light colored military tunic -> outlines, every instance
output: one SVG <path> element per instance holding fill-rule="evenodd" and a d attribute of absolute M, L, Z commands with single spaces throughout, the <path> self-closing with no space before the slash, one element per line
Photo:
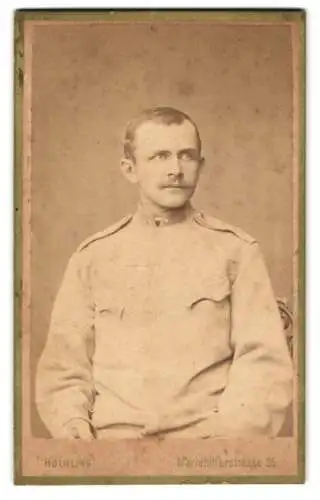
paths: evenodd
<path fill-rule="evenodd" d="M 275 436 L 281 428 L 292 393 L 292 367 L 279 314 L 265 266 L 258 245 L 254 239 L 237 229 L 191 209 L 185 219 L 172 224 L 164 224 L 144 218 L 139 212 L 85 241 L 71 258 L 53 309 L 48 340 L 38 366 L 36 389 L 36 399 L 40 415 L 53 437 L 64 437 L 69 423 L 77 419 L 91 422 L 98 437 L 137 437 L 162 433 L 167 437 L 251 436 L 256 435 Z"/>

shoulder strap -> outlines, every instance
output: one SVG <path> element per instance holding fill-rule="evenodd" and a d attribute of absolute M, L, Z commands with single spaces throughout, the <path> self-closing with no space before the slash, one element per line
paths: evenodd
<path fill-rule="evenodd" d="M 254 238 L 239 228 L 228 224 L 218 219 L 211 216 L 207 216 L 201 212 L 195 214 L 194 219 L 199 225 L 208 229 L 224 232 L 231 233 L 243 240 L 249 243 L 252 243 L 256 241 Z"/>
<path fill-rule="evenodd" d="M 102 239 L 111 235 L 117 232 L 125 226 L 131 221 L 132 217 L 132 215 L 131 214 L 126 216 L 119 221 L 105 229 L 92 235 L 83 241 L 79 246 L 77 250 L 78 252 L 81 251 L 87 247 L 92 243 L 98 240 Z"/>

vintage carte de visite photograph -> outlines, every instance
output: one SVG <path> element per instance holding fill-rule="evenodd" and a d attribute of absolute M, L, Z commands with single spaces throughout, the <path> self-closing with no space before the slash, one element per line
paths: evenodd
<path fill-rule="evenodd" d="M 304 217 L 305 12 L 301 10 L 249 11 L 16 11 L 15 16 L 15 483 L 24 484 L 300 483 L 304 481 L 305 418 Z"/>

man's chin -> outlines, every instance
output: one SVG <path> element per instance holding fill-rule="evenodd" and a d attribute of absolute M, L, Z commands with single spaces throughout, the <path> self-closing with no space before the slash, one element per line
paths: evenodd
<path fill-rule="evenodd" d="M 192 196 L 186 196 L 186 191 L 184 190 L 180 190 L 176 188 L 167 188 L 166 191 L 165 196 L 161 197 L 161 199 L 159 199 L 159 206 L 160 204 L 163 208 L 170 209 L 177 209 L 182 207 L 188 203 L 191 197 Z"/>
<path fill-rule="evenodd" d="M 185 200 L 172 200 L 159 203 L 159 207 L 160 205 L 162 209 L 171 210 L 178 209 L 183 207 L 187 204 L 189 200 L 187 199 L 188 200 L 183 199 Z"/>

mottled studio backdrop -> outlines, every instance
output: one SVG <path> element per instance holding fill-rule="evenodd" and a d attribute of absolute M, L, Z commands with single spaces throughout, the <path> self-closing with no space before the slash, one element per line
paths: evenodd
<path fill-rule="evenodd" d="M 291 301 L 292 291 L 292 54 L 289 26 L 189 24 L 158 23 L 120 24 L 53 24 L 34 28 L 32 74 L 32 362 L 33 371 L 44 345 L 52 304 L 69 257 L 81 241 L 89 235 L 107 226 L 135 208 L 136 190 L 122 178 L 118 168 L 121 151 L 121 139 L 126 122 L 142 108 L 152 105 L 168 105 L 179 108 L 192 116 L 200 128 L 207 165 L 193 204 L 208 213 L 240 227 L 258 239 L 264 253 L 276 294 Z M 35 435 L 47 435 L 34 407 L 32 418 Z"/>

